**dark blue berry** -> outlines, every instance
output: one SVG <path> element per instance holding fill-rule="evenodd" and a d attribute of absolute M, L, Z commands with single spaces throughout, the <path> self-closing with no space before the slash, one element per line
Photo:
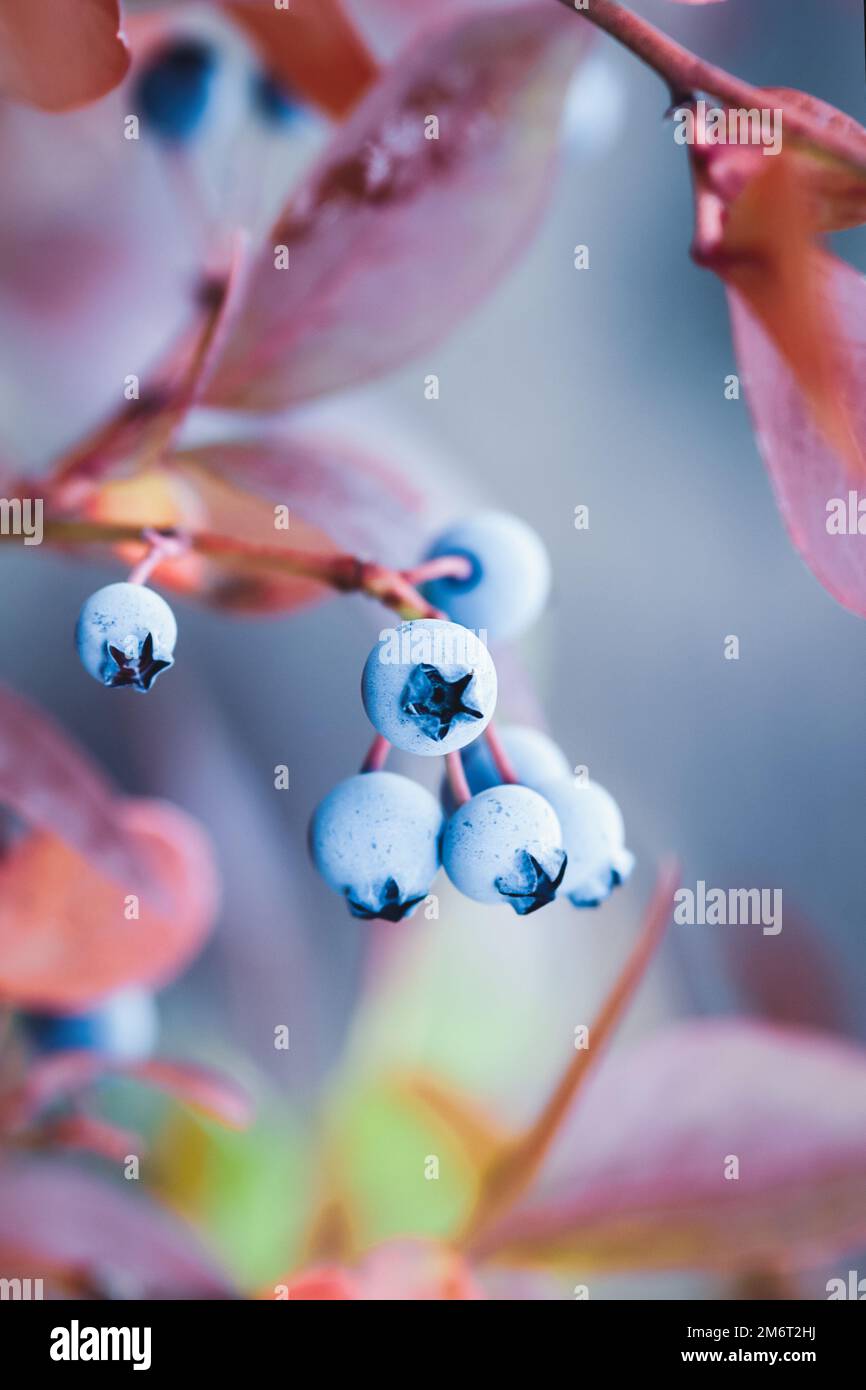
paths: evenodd
<path fill-rule="evenodd" d="M 289 87 L 271 73 L 261 69 L 254 74 L 251 83 L 251 98 L 255 113 L 268 124 L 276 126 L 286 126 L 294 122 L 301 113 L 302 107 Z"/>
<path fill-rule="evenodd" d="M 144 120 L 163 140 L 181 143 L 188 139 L 200 124 L 208 104 L 211 85 L 217 66 L 217 56 L 213 46 L 195 39 L 183 39 L 163 48 L 152 58 L 139 75 L 137 90 L 137 105 Z"/>

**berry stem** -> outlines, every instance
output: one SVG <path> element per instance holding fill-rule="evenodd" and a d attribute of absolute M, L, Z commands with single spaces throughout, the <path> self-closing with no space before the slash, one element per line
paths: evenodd
<path fill-rule="evenodd" d="M 390 743 L 382 734 L 377 734 L 372 743 L 359 770 L 363 773 L 379 771 L 385 766 L 391 747 Z"/>
<path fill-rule="evenodd" d="M 679 104 L 694 92 L 704 92 L 735 108 L 762 108 L 767 104 L 768 91 L 748 83 L 692 53 L 646 20 L 630 11 L 615 0 L 590 0 L 587 9 L 575 9 L 574 0 L 558 0 L 569 10 L 607 33 L 658 74 L 668 86 L 674 104 Z M 823 120 L 786 101 L 778 92 L 772 92 L 772 104 L 782 110 L 785 129 L 789 136 L 839 160 L 860 174 L 866 176 L 866 158 L 862 141 L 838 126 L 826 124 Z"/>
<path fill-rule="evenodd" d="M 455 801 L 459 805 L 463 805 L 471 799 L 471 793 L 466 776 L 460 752 L 456 751 L 445 755 L 446 772 L 450 788 Z"/>
<path fill-rule="evenodd" d="M 457 555 L 447 555 L 428 560 L 411 569 L 402 572 L 404 578 L 414 586 L 437 579 L 446 578 L 465 580 L 471 577 L 473 570 L 472 564 L 468 557 Z"/>
<path fill-rule="evenodd" d="M 579 1089 L 604 1048 L 643 977 L 647 967 L 661 940 L 670 916 L 673 897 L 679 878 L 679 866 L 673 859 L 661 865 L 652 898 L 646 912 L 639 937 L 591 1027 L 589 1048 L 575 1052 L 540 1113 L 523 1134 L 506 1144 L 490 1165 L 482 1179 L 479 1200 L 469 1219 L 460 1243 L 475 1253 L 481 1252 L 481 1238 L 504 1212 L 514 1204 L 535 1178 L 569 1111 Z"/>
<path fill-rule="evenodd" d="M 187 548 L 185 541 L 175 535 L 148 529 L 142 533 L 142 538 L 149 543 L 149 549 L 129 574 L 127 583 L 138 585 L 145 585 L 158 565 L 167 559 L 176 557 Z"/>
<path fill-rule="evenodd" d="M 491 719 L 485 730 L 485 735 L 493 762 L 503 782 L 507 784 L 519 784 L 519 779 L 515 770 L 509 759 L 498 731 Z"/>

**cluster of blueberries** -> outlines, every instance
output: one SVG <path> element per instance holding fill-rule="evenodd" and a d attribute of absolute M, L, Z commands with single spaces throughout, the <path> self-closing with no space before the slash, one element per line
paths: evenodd
<path fill-rule="evenodd" d="M 497 673 L 483 637 L 513 638 L 538 616 L 547 598 L 551 576 L 546 552 L 537 534 L 516 518 L 491 512 L 446 530 L 428 553 L 428 562 L 451 558 L 465 562 L 459 574 L 441 574 L 421 585 L 426 600 L 451 617 L 414 619 L 380 635 L 364 666 L 361 697 L 368 717 L 384 743 L 421 756 L 458 755 L 461 773 L 444 781 L 439 800 L 412 779 L 379 769 L 364 771 L 339 783 L 316 808 L 309 831 L 313 862 L 329 886 L 344 897 L 352 914 L 363 919 L 403 920 L 425 900 L 440 864 L 460 892 L 484 904 L 509 903 L 519 915 L 530 914 L 563 893 L 576 907 L 596 906 L 630 875 L 635 860 L 625 846 L 623 820 L 614 799 L 602 786 L 573 776 L 564 753 L 545 734 L 531 728 L 505 726 L 493 740 L 489 727 L 497 699 Z"/>

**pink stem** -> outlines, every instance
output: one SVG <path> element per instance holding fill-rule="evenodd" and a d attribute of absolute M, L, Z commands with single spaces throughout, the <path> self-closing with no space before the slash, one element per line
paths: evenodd
<path fill-rule="evenodd" d="M 382 770 L 387 760 L 391 747 L 389 742 L 382 734 L 377 734 L 372 743 L 359 770 L 363 773 L 378 771 Z"/>
<path fill-rule="evenodd" d="M 467 556 L 449 555 L 428 560 L 411 569 L 402 572 L 404 578 L 414 586 L 430 581 L 442 578 L 452 578 L 465 581 L 472 575 L 473 569 L 471 560 Z"/>
<path fill-rule="evenodd" d="M 786 134 L 840 160 L 862 174 L 866 169 L 862 138 L 857 130 L 847 131 L 843 123 L 831 123 L 779 95 L 754 86 L 695 55 L 644 19 L 613 0 L 591 0 L 587 9 L 575 10 L 573 0 L 559 0 L 573 13 L 605 31 L 656 72 L 668 85 L 674 102 L 678 103 L 694 92 L 704 92 L 735 108 L 763 107 L 769 102 L 782 110 Z"/>
<path fill-rule="evenodd" d="M 503 782 L 507 784 L 518 784 L 520 780 L 506 752 L 498 732 L 491 719 L 485 730 L 485 735 L 493 762 Z"/>
<path fill-rule="evenodd" d="M 465 773 L 460 752 L 456 751 L 445 755 L 447 777 L 453 797 L 458 805 L 463 805 L 471 799 L 471 793 Z"/>
<path fill-rule="evenodd" d="M 165 560 L 181 554 L 187 547 L 185 543 L 177 537 L 165 535 L 155 530 L 147 529 L 142 532 L 142 539 L 149 543 L 149 549 L 145 555 L 132 570 L 128 578 L 128 583 L 138 585 L 146 584 L 154 570 Z"/>

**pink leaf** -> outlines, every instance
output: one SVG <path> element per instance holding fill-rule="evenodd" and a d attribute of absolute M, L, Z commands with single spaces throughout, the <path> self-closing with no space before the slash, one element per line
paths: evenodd
<path fill-rule="evenodd" d="M 0 1170 L 0 1273 L 4 1276 L 57 1276 L 75 1286 L 109 1295 L 144 1298 L 173 1297 L 218 1298 L 232 1296 L 231 1286 L 189 1228 L 148 1199 L 59 1162 L 6 1162 Z"/>
<path fill-rule="evenodd" d="M 740 1021 L 710 1020 L 679 1025 L 599 1066 L 552 1154 L 533 1197 L 484 1238 L 480 1251 L 521 1262 L 568 1260 L 569 1270 L 644 1267 L 699 1267 L 733 1270 L 812 1264 L 866 1242 L 866 1051 L 819 1034 Z M 739 1161 L 738 1180 L 725 1178 L 733 1156 Z"/>
<path fill-rule="evenodd" d="M 192 464 L 210 475 L 274 503 L 288 505 L 293 527 L 297 519 L 321 531 L 340 548 L 364 555 L 377 555 L 396 531 L 402 536 L 415 525 L 416 543 L 420 544 L 423 495 L 398 472 L 393 471 L 356 446 L 335 438 L 300 436 L 250 442 L 217 444 L 175 455 L 172 464 L 182 470 Z M 273 513 L 267 519 L 273 542 Z M 287 538 L 292 544 L 291 528 Z"/>
<path fill-rule="evenodd" d="M 792 541 L 819 581 L 842 605 L 866 617 L 866 547 L 857 527 L 856 498 L 852 529 L 847 524 L 849 493 L 863 483 L 854 470 L 829 444 L 787 363 L 737 291 L 730 289 L 729 300 L 734 341 L 762 456 L 769 470 L 775 496 Z M 862 388 L 866 378 L 866 280 L 849 266 L 833 257 L 823 256 L 825 296 L 840 330 L 840 341 L 833 346 L 846 364 L 839 388 L 845 395 L 854 442 L 862 457 L 866 457 L 866 404 Z M 830 533 L 828 504 L 835 500 L 843 504 L 847 533 Z"/>
<path fill-rule="evenodd" d="M 120 9 L 118 0 L 0 0 L 0 91 L 5 96 L 52 111 L 61 111 L 93 101 L 117 86 L 129 68 L 130 56 L 120 30 Z"/>
<path fill-rule="evenodd" d="M 89 1153 L 112 1162 L 122 1164 L 129 1155 L 143 1156 L 146 1146 L 141 1135 L 121 1128 L 107 1121 L 82 1113 L 76 1113 L 60 1118 L 47 1127 L 46 1138 L 51 1146 L 69 1150 Z"/>
<path fill-rule="evenodd" d="M 257 408 L 279 407 L 366 379 L 396 367 L 440 338 L 495 284 L 516 254 L 524 249 L 550 184 L 562 100 L 590 30 L 556 8 L 524 4 L 446 23 L 398 58 L 340 131 L 317 169 L 280 219 L 251 274 L 249 296 L 206 394 L 211 403 Z M 439 139 L 424 138 L 426 117 L 439 119 Z M 274 250 L 287 247 L 290 268 L 280 270 Z"/>

